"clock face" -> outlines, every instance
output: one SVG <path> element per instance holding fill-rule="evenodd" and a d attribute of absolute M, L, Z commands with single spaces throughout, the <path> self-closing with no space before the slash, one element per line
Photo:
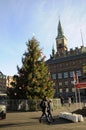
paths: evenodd
<path fill-rule="evenodd" d="M 62 42 L 62 40 L 60 38 L 58 41 L 58 44 L 61 44 Z"/>

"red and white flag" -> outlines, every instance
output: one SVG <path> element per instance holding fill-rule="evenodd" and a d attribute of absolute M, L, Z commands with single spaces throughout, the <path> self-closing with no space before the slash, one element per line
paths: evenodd
<path fill-rule="evenodd" d="M 77 81 L 77 77 L 74 71 L 73 73 L 74 85 Z"/>
<path fill-rule="evenodd" d="M 75 74 L 75 71 L 73 74 L 74 84 L 79 83 L 78 74 Z"/>
<path fill-rule="evenodd" d="M 76 83 L 79 83 L 78 75 L 76 73 Z"/>

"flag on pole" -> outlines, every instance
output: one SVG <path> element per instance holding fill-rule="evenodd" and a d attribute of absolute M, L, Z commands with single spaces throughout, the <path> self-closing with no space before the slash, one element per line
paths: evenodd
<path fill-rule="evenodd" d="M 78 75 L 76 73 L 76 83 L 79 83 Z"/>
<path fill-rule="evenodd" d="M 74 74 L 76 73 L 74 71 L 73 74 L 74 84 L 79 83 L 78 74 Z"/>
<path fill-rule="evenodd" d="M 73 73 L 74 85 L 77 81 L 77 77 L 74 71 Z"/>
<path fill-rule="evenodd" d="M 77 97 L 78 99 L 77 94 L 76 87 L 75 86 L 77 81 L 77 77 L 74 71 L 73 73 L 74 84 L 75 92 L 75 96 L 76 104 L 76 108 L 78 108 L 77 103 L 78 102 L 77 99 L 78 101 Z"/>

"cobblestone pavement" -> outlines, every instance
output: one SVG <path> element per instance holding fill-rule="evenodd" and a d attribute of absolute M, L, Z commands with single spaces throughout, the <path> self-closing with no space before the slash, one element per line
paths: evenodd
<path fill-rule="evenodd" d="M 75 105 L 71 105 L 70 109 L 66 104 L 66 106 L 56 109 L 58 110 L 53 111 L 53 115 L 55 120 L 52 124 L 48 125 L 50 124 L 47 124 L 43 119 L 42 123 L 39 123 L 39 118 L 41 114 L 40 110 L 39 112 L 15 112 L 7 113 L 7 118 L 4 120 L 0 120 L 0 130 L 58 130 L 56 129 L 61 130 L 86 130 L 86 117 L 84 117 L 84 121 L 82 122 L 74 123 L 70 121 L 63 119 L 58 118 L 59 111 L 60 112 L 64 111 L 68 111 L 70 112 L 76 109 L 77 106 Z"/>

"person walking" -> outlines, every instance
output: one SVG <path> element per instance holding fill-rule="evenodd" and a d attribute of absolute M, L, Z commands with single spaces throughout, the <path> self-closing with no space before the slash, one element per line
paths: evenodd
<path fill-rule="evenodd" d="M 70 108 L 71 105 L 71 99 L 72 98 L 68 97 L 68 102 Z"/>
<path fill-rule="evenodd" d="M 71 103 L 74 103 L 74 97 L 72 95 L 71 99 Z"/>
<path fill-rule="evenodd" d="M 51 99 L 48 101 L 48 106 L 47 111 L 49 120 L 54 121 L 54 119 L 52 115 L 53 107 L 53 103 Z"/>
<path fill-rule="evenodd" d="M 64 103 L 64 99 L 61 95 L 60 100 L 61 98 L 61 104 L 63 107 Z"/>
<path fill-rule="evenodd" d="M 39 120 L 40 124 L 41 122 L 43 117 L 45 116 L 48 123 L 50 123 L 47 113 L 48 103 L 47 97 L 45 96 L 41 102 L 40 106 L 42 111 L 42 114 Z"/>

